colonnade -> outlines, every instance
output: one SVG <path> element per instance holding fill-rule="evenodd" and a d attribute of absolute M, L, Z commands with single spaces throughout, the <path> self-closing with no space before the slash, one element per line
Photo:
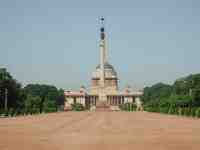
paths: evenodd
<path fill-rule="evenodd" d="M 86 101 L 87 105 L 91 106 L 92 105 L 96 105 L 96 104 L 98 100 L 98 96 L 94 95 L 89 95 L 91 96 L 87 96 Z"/>
<path fill-rule="evenodd" d="M 92 105 L 96 105 L 98 100 L 99 100 L 99 96 L 97 95 L 89 95 L 85 96 L 72 96 L 68 97 L 68 102 L 70 102 L 70 104 L 74 103 L 72 104 L 80 103 L 87 107 L 90 107 Z M 135 101 L 135 97 L 134 96 L 118 95 L 107 95 L 107 104 L 110 105 L 117 105 L 115 106 L 119 105 L 124 104 L 128 102 L 133 102 Z M 71 102 L 70 100 L 71 98 Z"/>
<path fill-rule="evenodd" d="M 134 97 L 132 96 L 127 96 L 129 97 L 122 95 L 116 95 L 118 96 L 112 95 L 114 96 L 110 95 L 108 96 L 107 97 L 107 104 L 112 105 L 118 105 L 123 104 L 129 102 L 134 102 Z"/>

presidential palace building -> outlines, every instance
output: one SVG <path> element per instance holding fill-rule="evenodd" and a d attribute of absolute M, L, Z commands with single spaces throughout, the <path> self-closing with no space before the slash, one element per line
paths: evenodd
<path fill-rule="evenodd" d="M 78 91 L 65 90 L 65 101 L 64 108 L 65 110 L 69 110 L 72 104 L 80 103 L 84 106 L 89 109 L 94 109 L 92 110 L 100 109 L 119 110 L 119 105 L 127 103 L 132 103 L 141 104 L 141 103 L 140 99 L 143 94 L 142 90 L 137 91 L 133 91 L 128 85 L 124 90 L 120 91 L 119 92 L 118 83 L 118 78 L 117 73 L 113 66 L 108 62 L 106 43 L 106 39 L 104 23 L 104 18 L 101 18 L 100 39 L 99 45 L 100 55 L 100 63 L 101 64 L 97 65 L 96 70 L 92 73 L 91 84 L 91 85 L 88 91 L 83 85 Z"/>

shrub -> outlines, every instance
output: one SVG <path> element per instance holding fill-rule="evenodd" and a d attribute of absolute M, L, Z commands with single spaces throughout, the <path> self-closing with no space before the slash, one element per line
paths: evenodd
<path fill-rule="evenodd" d="M 50 113 L 51 112 L 56 112 L 57 110 L 57 108 L 53 107 L 48 107 L 50 108 L 46 108 L 45 107 L 44 112 Z M 38 111 L 38 113 L 39 113 L 39 112 Z"/>
<path fill-rule="evenodd" d="M 0 115 L 4 114 L 4 113 L 3 109 L 0 109 Z"/>
<path fill-rule="evenodd" d="M 183 107 L 183 116 L 186 116 L 187 112 L 187 111 L 186 107 Z"/>
<path fill-rule="evenodd" d="M 10 108 L 8 112 L 8 115 L 12 117 L 14 116 L 15 112 L 16 111 L 12 108 Z"/>
<path fill-rule="evenodd" d="M 195 115 L 196 107 L 192 107 L 194 108 L 191 108 L 191 116 L 194 117 L 195 117 L 196 113 Z"/>
<path fill-rule="evenodd" d="M 198 108 L 197 108 L 195 112 L 196 116 L 196 117 L 200 118 L 200 107 Z"/>
<path fill-rule="evenodd" d="M 77 111 L 84 111 L 85 109 L 83 105 L 79 103 L 74 104 L 70 105 L 72 106 L 72 110 Z"/>
<path fill-rule="evenodd" d="M 188 106 L 186 109 L 186 116 L 190 116 L 191 114 L 191 110 Z"/>
<path fill-rule="evenodd" d="M 125 108 L 124 106 L 125 110 L 124 108 L 125 111 L 129 111 L 129 104 L 127 103 L 124 104 Z"/>
<path fill-rule="evenodd" d="M 172 104 L 169 108 L 168 113 L 169 114 L 176 114 L 176 109 Z"/>
<path fill-rule="evenodd" d="M 43 111 L 48 113 L 51 112 L 56 112 L 57 111 L 57 107 L 55 101 L 49 100 L 47 98 L 43 104 Z"/>
<path fill-rule="evenodd" d="M 9 116 L 9 110 L 5 110 L 4 113 L 5 116 Z"/>
<path fill-rule="evenodd" d="M 127 103 L 123 104 L 121 104 L 120 107 L 121 110 L 128 111 L 129 109 L 129 104 Z"/>
<path fill-rule="evenodd" d="M 40 109 L 38 108 L 32 108 L 32 114 L 39 114 L 40 113 Z"/>
<path fill-rule="evenodd" d="M 177 108 L 178 112 L 178 115 L 181 115 L 179 116 L 183 115 L 183 111 L 181 107 L 179 107 Z"/>
<path fill-rule="evenodd" d="M 177 107 L 174 108 L 175 110 L 174 114 L 179 115 L 179 108 Z"/>
<path fill-rule="evenodd" d="M 24 115 L 25 113 L 25 109 L 16 108 L 18 109 L 15 110 L 15 114 L 16 116 L 20 115 Z"/>
<path fill-rule="evenodd" d="M 132 103 L 131 105 L 132 111 L 136 111 L 137 106 L 135 105 L 137 104 Z"/>
<path fill-rule="evenodd" d="M 158 110 L 162 113 L 166 113 L 164 114 L 168 113 L 169 109 L 168 107 L 160 107 L 160 110 Z"/>
<path fill-rule="evenodd" d="M 26 107 L 24 113 L 25 111 L 25 115 L 26 115 L 30 114 L 30 110 L 27 108 Z"/>
<path fill-rule="evenodd" d="M 120 106 L 119 104 L 119 108 L 122 110 L 125 110 L 125 106 L 126 105 L 122 104 Z"/>

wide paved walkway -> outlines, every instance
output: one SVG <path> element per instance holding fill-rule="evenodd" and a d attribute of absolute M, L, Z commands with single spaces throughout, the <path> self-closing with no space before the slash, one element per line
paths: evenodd
<path fill-rule="evenodd" d="M 200 120 L 182 117 L 173 116 L 149 113 L 145 112 L 65 112 L 63 113 L 46 114 L 34 116 L 0 119 L 0 150 L 109 150 L 174 150 L 200 150 Z"/>

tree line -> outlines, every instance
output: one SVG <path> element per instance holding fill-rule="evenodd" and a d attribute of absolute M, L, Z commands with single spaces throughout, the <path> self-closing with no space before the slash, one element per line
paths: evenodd
<path fill-rule="evenodd" d="M 46 112 L 54 112 L 59 110 L 63 108 L 60 107 L 64 105 L 64 90 L 62 89 L 58 89 L 54 86 L 52 85 L 38 84 L 29 84 L 24 87 L 15 79 L 14 79 L 8 71 L 4 68 L 0 68 L 0 115 L 2 114 L 8 116 L 22 115 L 29 114 L 34 114 Z"/>
<path fill-rule="evenodd" d="M 15 79 L 11 75 L 5 68 L 0 68 L 0 115 L 13 116 L 18 115 L 35 114 L 49 112 L 53 112 L 61 110 L 65 100 L 64 93 L 64 89 L 57 89 L 54 85 L 36 84 L 29 84 L 24 87 Z M 200 74 L 193 74 L 176 80 L 172 85 L 162 83 L 158 83 L 150 87 L 144 87 L 144 94 L 142 98 L 144 105 L 144 110 L 151 112 L 156 112 L 168 114 L 184 115 L 187 116 L 200 117 Z M 135 110 L 135 105 L 127 104 L 119 107 L 123 110 L 129 110 L 127 111 Z M 74 110 L 85 110 L 80 106 L 73 106 Z"/>
<path fill-rule="evenodd" d="M 171 85 L 166 84 L 162 83 L 158 83 L 150 87 L 145 87 L 144 90 L 144 94 L 142 98 L 142 99 L 144 103 L 144 107 L 146 111 L 154 112 L 158 112 L 167 114 L 171 114 L 182 115 L 187 116 L 200 117 L 200 74 L 193 74 L 188 76 L 178 79 Z"/>

